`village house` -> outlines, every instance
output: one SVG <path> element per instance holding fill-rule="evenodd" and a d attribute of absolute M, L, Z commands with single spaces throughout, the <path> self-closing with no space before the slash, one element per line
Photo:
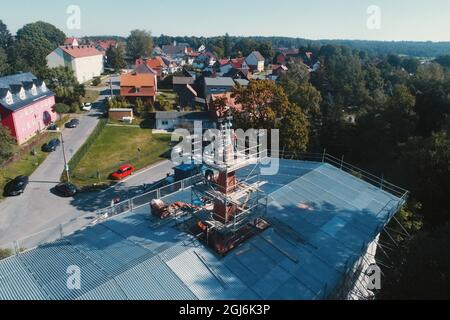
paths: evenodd
<path fill-rule="evenodd" d="M 265 59 L 261 54 L 261 53 L 257 51 L 253 51 L 245 60 L 246 64 L 253 70 L 257 72 L 263 72 L 265 68 Z"/>
<path fill-rule="evenodd" d="M 232 91 L 235 86 L 235 83 L 232 78 L 218 77 L 216 78 L 205 78 L 204 81 L 204 95 L 207 101 L 209 101 L 212 94 L 220 94 L 229 92 L 233 92 Z"/>
<path fill-rule="evenodd" d="M 157 76 L 150 74 L 141 74 L 134 72 L 131 73 L 123 74 L 120 81 L 120 96 L 124 97 L 131 103 L 135 103 L 137 99 L 141 99 L 142 102 L 154 103 L 156 99 L 157 87 Z"/>
<path fill-rule="evenodd" d="M 73 71 L 79 83 L 84 83 L 91 80 L 96 77 L 100 76 L 104 71 L 104 58 L 103 53 L 99 51 L 92 45 L 78 45 L 78 41 L 75 39 L 72 43 L 72 45 L 63 45 L 57 48 L 47 56 L 47 66 L 50 68 L 63 67 L 67 67 Z"/>
<path fill-rule="evenodd" d="M 157 56 L 157 57 L 150 59 L 144 59 L 140 58 L 136 60 L 135 66 L 137 74 L 138 73 L 151 73 L 156 72 L 157 77 L 161 79 L 168 75 L 169 73 L 168 67 L 164 60 L 161 57 Z"/>
<path fill-rule="evenodd" d="M 217 61 L 217 59 L 213 53 L 209 52 L 205 52 L 201 54 L 194 60 L 193 67 L 199 69 L 203 69 L 205 68 L 214 66 L 214 65 Z"/>
<path fill-rule="evenodd" d="M 184 44 L 180 45 L 175 44 L 173 45 L 164 45 L 162 46 L 162 50 L 163 54 L 175 59 L 179 58 L 181 59 L 185 57 L 187 55 L 188 51 L 188 45 Z"/>
<path fill-rule="evenodd" d="M 18 144 L 23 144 L 39 132 L 46 129 L 46 127 L 57 119 L 57 115 L 54 111 L 55 99 L 54 94 L 46 86 L 45 82 L 38 79 L 31 73 L 22 73 L 0 78 L 0 122 L 10 130 L 11 134 L 16 140 Z"/>
<path fill-rule="evenodd" d="M 155 112 L 155 129 L 158 130 L 172 131 L 176 129 L 181 128 L 186 129 L 192 132 L 194 128 L 195 122 L 202 122 L 202 126 L 204 130 L 209 129 L 215 129 L 215 121 L 211 117 L 210 112 Z"/>
<path fill-rule="evenodd" d="M 195 79 L 191 77 L 173 77 L 173 91 L 177 94 L 179 99 L 177 104 L 182 107 L 187 107 L 194 108 L 196 104 L 196 98 L 198 97 L 198 93 L 194 88 Z"/>

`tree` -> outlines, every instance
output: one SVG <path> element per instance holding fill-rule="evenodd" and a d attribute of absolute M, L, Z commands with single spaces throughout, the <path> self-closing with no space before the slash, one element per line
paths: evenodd
<path fill-rule="evenodd" d="M 13 38 L 7 27 L 3 22 L 4 21 L 0 20 L 0 48 L 5 50 L 6 51 L 11 45 L 13 41 Z"/>
<path fill-rule="evenodd" d="M 238 56 L 242 56 L 247 57 L 250 53 L 259 49 L 259 43 L 256 41 L 250 38 L 243 38 L 236 43 L 232 49 L 233 55 Z"/>
<path fill-rule="evenodd" d="M 413 239 L 390 254 L 394 268 L 386 270 L 384 285 L 380 298 L 385 299 L 444 299 L 450 297 L 450 255 L 446 254 L 450 249 L 450 223 L 436 228 L 431 231 L 423 231 L 417 234 Z"/>
<path fill-rule="evenodd" d="M 107 59 L 107 66 L 114 69 L 115 71 L 119 71 L 124 68 L 125 68 L 126 64 L 125 59 L 125 55 L 124 51 L 123 46 L 119 44 L 117 47 L 111 46 L 108 49 L 106 53 Z"/>
<path fill-rule="evenodd" d="M 251 81 L 247 87 L 243 87 L 239 86 L 234 90 L 233 95 L 236 99 L 236 103 L 242 105 L 244 112 L 237 112 L 235 115 L 236 121 L 241 129 L 247 129 L 251 128 L 258 129 L 270 129 L 275 128 L 277 120 L 283 118 L 287 113 L 289 106 L 288 98 L 281 87 L 270 81 L 266 80 L 260 81 Z"/>
<path fill-rule="evenodd" d="M 450 55 L 443 55 L 438 57 L 434 60 L 434 61 L 444 67 L 449 68 L 450 68 Z"/>
<path fill-rule="evenodd" d="M 65 40 L 66 36 L 63 32 L 52 25 L 44 22 L 37 22 L 35 23 L 27 24 L 17 32 L 16 40 L 11 50 L 11 60 L 15 62 L 15 68 L 16 70 L 37 72 L 47 65 L 46 57 Z"/>
<path fill-rule="evenodd" d="M 6 75 L 9 69 L 8 61 L 8 59 L 7 55 L 4 49 L 2 48 L 0 48 L 0 76 Z"/>
<path fill-rule="evenodd" d="M 443 131 L 432 135 L 430 138 L 415 137 L 410 139 L 402 148 L 400 162 L 404 171 L 403 176 L 408 179 L 407 183 L 412 190 L 413 196 L 422 203 L 422 212 L 424 216 L 424 222 L 429 227 L 433 227 L 438 226 L 444 223 L 450 223 L 450 203 L 447 198 L 450 193 L 450 172 L 449 168 L 450 158 L 450 138 L 447 132 Z"/>
<path fill-rule="evenodd" d="M 265 41 L 259 45 L 257 50 L 261 53 L 264 58 L 269 61 L 272 61 L 275 55 L 275 51 L 274 50 L 271 42 L 267 41 Z"/>
<path fill-rule="evenodd" d="M 152 54 L 153 48 L 153 40 L 151 32 L 143 30 L 132 30 L 127 40 L 127 46 L 128 54 L 135 59 L 142 57 L 148 57 Z"/>
<path fill-rule="evenodd" d="M 0 123 L 0 163 L 4 162 L 6 160 L 10 157 L 12 156 L 14 148 L 15 142 L 8 128 L 4 126 Z"/>
<path fill-rule="evenodd" d="M 231 41 L 230 37 L 228 33 L 226 33 L 223 41 L 224 51 L 224 56 L 225 58 L 229 58 L 231 55 Z"/>
<path fill-rule="evenodd" d="M 307 119 L 305 115 L 300 107 L 294 104 L 289 104 L 289 106 L 285 117 L 281 121 L 280 142 L 280 146 L 283 150 L 294 153 L 303 152 L 307 150 L 309 139 L 309 124 Z"/>
<path fill-rule="evenodd" d="M 143 115 L 145 110 L 145 106 L 143 102 L 139 97 L 136 101 L 135 106 L 135 112 L 139 115 Z"/>

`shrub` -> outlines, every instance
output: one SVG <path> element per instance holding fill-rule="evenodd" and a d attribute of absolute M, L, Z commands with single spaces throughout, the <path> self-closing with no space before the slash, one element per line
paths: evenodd
<path fill-rule="evenodd" d="M 92 86 L 99 86 L 101 83 L 101 78 L 99 77 L 95 77 L 92 82 Z"/>
<path fill-rule="evenodd" d="M 69 113 L 71 109 L 71 107 L 66 104 L 62 103 L 57 103 L 54 107 L 54 111 L 59 114 L 62 114 Z"/>

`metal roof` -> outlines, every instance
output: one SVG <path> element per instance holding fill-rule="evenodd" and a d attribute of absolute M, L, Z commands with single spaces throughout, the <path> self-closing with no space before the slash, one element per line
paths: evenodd
<path fill-rule="evenodd" d="M 36 102 L 49 97 L 54 96 L 54 93 L 48 89 L 43 81 L 39 79 L 31 73 L 18 73 L 18 74 L 0 77 L 0 105 L 13 112 L 17 111 Z M 8 91 L 11 93 L 13 99 L 12 104 L 8 104 L 6 95 Z M 23 89 L 24 95 L 24 100 L 20 96 L 20 91 Z M 35 95 L 32 91 L 33 85 L 36 90 Z"/>
<path fill-rule="evenodd" d="M 125 214 L 78 232 L 59 241 L 4 260 L 0 262 L 0 299 L 95 299 L 106 300 L 121 299 L 144 300 L 149 299 L 202 300 L 231 299 L 323 299 L 339 286 L 347 266 L 351 265 L 364 254 L 364 245 L 375 240 L 381 227 L 387 223 L 403 200 L 365 182 L 328 164 L 311 162 L 280 160 L 280 169 L 277 175 L 260 177 L 264 184 L 262 188 L 269 196 L 268 217 L 271 227 L 240 246 L 223 258 L 218 256 L 194 238 L 175 228 L 176 221 L 162 223 L 151 216 L 149 207 L 144 207 L 132 213 Z M 81 290 L 68 290 L 66 284 L 67 277 L 66 270 L 71 264 L 81 268 Z M 166 202 L 190 201 L 191 195 L 188 189 L 164 198 Z M 238 172 L 241 177 L 246 177 L 252 172 L 252 168 L 245 168 Z"/>
<path fill-rule="evenodd" d="M 232 78 L 226 77 L 218 77 L 216 78 L 205 78 L 205 85 L 209 87 L 211 86 L 230 87 L 234 87 L 235 85 L 235 84 Z"/>

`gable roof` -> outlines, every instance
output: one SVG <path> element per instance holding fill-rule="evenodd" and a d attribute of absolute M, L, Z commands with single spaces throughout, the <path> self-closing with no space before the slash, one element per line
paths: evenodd
<path fill-rule="evenodd" d="M 102 56 L 104 55 L 93 46 L 89 45 L 83 45 L 81 46 L 60 46 L 59 48 L 64 52 L 74 58 L 81 58 L 93 56 Z"/>
<path fill-rule="evenodd" d="M 31 73 L 20 73 L 14 75 L 6 76 L 0 78 L 0 105 L 13 112 L 17 111 L 37 101 L 54 95 L 54 93 L 48 89 L 43 81 L 39 79 Z M 6 103 L 6 97 L 9 91 L 13 99 L 13 103 L 11 104 Z M 20 93 L 23 88 L 25 95 L 25 99 L 20 99 Z M 34 86 L 36 89 L 36 95 L 33 95 L 32 90 Z"/>
<path fill-rule="evenodd" d="M 253 56 L 260 62 L 266 61 L 265 60 L 265 59 L 259 51 L 254 51 L 248 56 L 251 57 L 249 56 Z"/>
<path fill-rule="evenodd" d="M 73 37 L 72 37 L 65 39 L 64 44 L 64 45 L 68 45 L 71 46 L 79 43 L 77 38 Z"/>
<path fill-rule="evenodd" d="M 117 46 L 118 42 L 115 40 L 101 40 L 96 42 L 97 48 L 99 48 L 105 51 L 109 49 L 111 46 L 113 47 Z"/>
<path fill-rule="evenodd" d="M 150 67 L 146 64 L 137 64 L 135 68 L 135 72 L 139 74 L 150 74 L 157 75 L 158 73 L 158 72 Z"/>
<path fill-rule="evenodd" d="M 172 45 L 164 45 L 162 46 L 162 50 L 165 54 L 169 55 L 180 54 L 185 54 L 187 49 L 187 46 L 179 45 L 176 46 Z"/>
<path fill-rule="evenodd" d="M 129 73 L 121 76 L 120 86 L 123 87 L 134 87 L 138 88 L 143 87 L 155 87 L 155 78 L 154 76 L 150 74 L 146 74 L 142 73 L 143 74 L 133 73 Z"/>

